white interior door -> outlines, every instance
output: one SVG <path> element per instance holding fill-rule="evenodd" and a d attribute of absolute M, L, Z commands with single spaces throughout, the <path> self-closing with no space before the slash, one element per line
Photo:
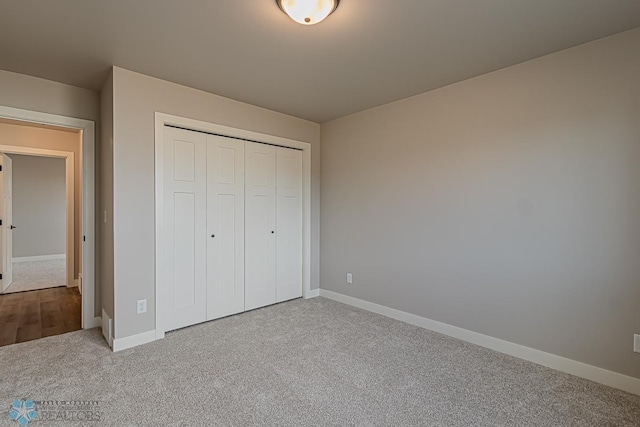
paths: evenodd
<path fill-rule="evenodd" d="M 206 321 L 207 316 L 206 279 L 206 248 L 207 244 L 206 211 L 206 134 L 165 127 L 165 225 L 166 244 L 163 260 L 167 273 L 165 294 L 166 331 L 173 330 Z"/>
<path fill-rule="evenodd" d="M 207 319 L 210 320 L 239 313 L 244 311 L 244 154 L 244 142 L 229 138 L 207 135 L 207 226 L 208 230 L 207 257 Z"/>
<path fill-rule="evenodd" d="M 276 148 L 265 144 L 246 142 L 245 147 L 245 311 L 276 303 L 276 282 L 275 259 L 276 246 L 275 229 L 276 195 Z"/>
<path fill-rule="evenodd" d="M 298 298 L 302 296 L 302 220 L 303 216 L 302 207 L 302 151 L 284 148 L 277 148 L 276 219 L 276 292 L 277 302 Z"/>
<path fill-rule="evenodd" d="M 5 154 L 0 155 L 0 165 L 2 169 L 0 172 L 0 211 L 2 215 L 2 224 L 0 227 L 1 238 L 0 253 L 2 268 L 2 272 L 1 287 L 3 292 L 12 284 L 12 236 L 13 232 L 12 217 L 12 159 Z"/>

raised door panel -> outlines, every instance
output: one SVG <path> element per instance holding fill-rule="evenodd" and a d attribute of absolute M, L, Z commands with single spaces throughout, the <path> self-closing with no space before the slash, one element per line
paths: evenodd
<path fill-rule="evenodd" d="M 245 147 L 245 311 L 276 303 L 276 281 L 275 262 L 276 252 L 275 225 L 276 195 L 276 148 L 268 145 L 246 142 Z"/>
<path fill-rule="evenodd" d="M 166 317 L 165 322 L 165 330 L 169 331 L 206 321 L 206 158 L 206 136 L 201 133 L 165 127 L 165 183 L 165 220 L 164 229 L 167 243 L 161 258 L 166 272 L 164 295 Z"/>
<path fill-rule="evenodd" d="M 210 320 L 230 315 L 244 311 L 244 163 L 244 142 L 233 139 L 210 135 L 207 138 L 207 224 L 208 228 L 207 261 L 207 318 Z"/>
<path fill-rule="evenodd" d="M 298 298 L 302 296 L 302 215 L 302 151 L 278 147 L 277 152 L 277 181 L 276 190 L 277 194 L 276 213 L 276 291 L 277 302 Z"/>

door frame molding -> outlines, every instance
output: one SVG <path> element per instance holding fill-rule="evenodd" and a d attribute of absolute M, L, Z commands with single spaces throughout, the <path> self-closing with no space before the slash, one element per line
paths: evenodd
<path fill-rule="evenodd" d="M 0 105 L 0 117 L 19 121 L 49 125 L 79 130 L 81 134 L 82 143 L 80 148 L 82 165 L 81 170 L 82 176 L 80 193 L 82 202 L 82 235 L 86 238 L 81 242 L 82 282 L 82 289 L 81 320 L 83 330 L 100 326 L 101 322 L 100 317 L 95 315 L 95 298 L 96 294 L 95 285 L 95 210 L 95 123 L 89 120 L 10 107 Z"/>
<path fill-rule="evenodd" d="M 164 221 L 164 129 L 165 125 L 224 136 L 301 150 L 303 154 L 303 270 L 303 299 L 309 299 L 317 295 L 310 290 L 311 280 L 311 144 L 309 143 L 227 126 L 163 113 L 155 112 L 155 241 L 155 332 L 156 340 L 164 338 L 166 330 L 164 324 L 163 295 L 161 291 L 164 287 L 164 266 L 159 260 L 163 259 L 163 251 L 165 240 L 163 227 Z"/>
<path fill-rule="evenodd" d="M 66 278 L 65 282 L 67 286 L 75 286 L 75 193 L 74 189 L 75 179 L 75 157 L 73 152 L 43 149 L 37 148 L 6 145 L 0 145 L 0 153 L 10 154 L 27 155 L 40 157 L 61 158 L 65 158 L 65 184 L 66 206 Z"/>

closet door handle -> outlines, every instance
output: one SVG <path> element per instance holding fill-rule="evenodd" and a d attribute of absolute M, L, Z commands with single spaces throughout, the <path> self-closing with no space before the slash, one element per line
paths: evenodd
<path fill-rule="evenodd" d="M 10 229 L 13 229 L 11 230 L 18 228 L 16 226 L 12 225 L 11 224 Z"/>
<path fill-rule="evenodd" d="M 271 234 L 274 234 L 275 232 L 276 231 L 271 231 Z"/>
<path fill-rule="evenodd" d="M 215 235 L 213 234 L 212 233 L 211 238 L 215 238 Z"/>

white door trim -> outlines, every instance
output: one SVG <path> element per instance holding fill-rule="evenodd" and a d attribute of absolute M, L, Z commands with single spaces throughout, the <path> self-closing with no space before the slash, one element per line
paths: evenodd
<path fill-rule="evenodd" d="M 88 120 L 3 106 L 0 106 L 0 117 L 10 119 L 35 123 L 46 124 L 80 130 L 82 141 L 81 147 L 82 161 L 81 199 L 82 203 L 82 234 L 85 238 L 81 246 L 81 256 L 83 281 L 82 304 L 82 328 L 86 329 L 95 327 L 95 216 L 95 122 Z M 19 147 L 10 146 L 13 153 Z M 44 152 L 55 150 L 40 150 Z M 73 179 L 71 185 L 73 190 Z"/>
<path fill-rule="evenodd" d="M 164 259 L 162 251 L 164 246 L 165 240 L 163 224 L 165 219 L 163 210 L 164 202 L 164 129 L 166 125 L 225 136 L 302 150 L 303 154 L 303 298 L 307 299 L 316 295 L 310 291 L 311 274 L 311 144 L 303 142 L 261 133 L 226 126 L 162 113 L 155 112 L 155 215 L 155 229 L 156 233 L 155 252 L 155 297 L 156 327 L 155 331 L 156 339 L 164 339 L 165 332 L 162 294 L 159 290 L 164 288 L 164 266 L 158 260 Z"/>
<path fill-rule="evenodd" d="M 65 191 L 66 197 L 66 286 L 75 286 L 75 279 L 74 274 L 75 268 L 75 193 L 74 189 L 75 177 L 75 161 L 73 152 L 43 149 L 30 147 L 25 147 L 5 145 L 0 145 L 0 152 L 10 154 L 15 154 L 57 158 L 65 158 L 65 182 L 66 187 Z"/>

